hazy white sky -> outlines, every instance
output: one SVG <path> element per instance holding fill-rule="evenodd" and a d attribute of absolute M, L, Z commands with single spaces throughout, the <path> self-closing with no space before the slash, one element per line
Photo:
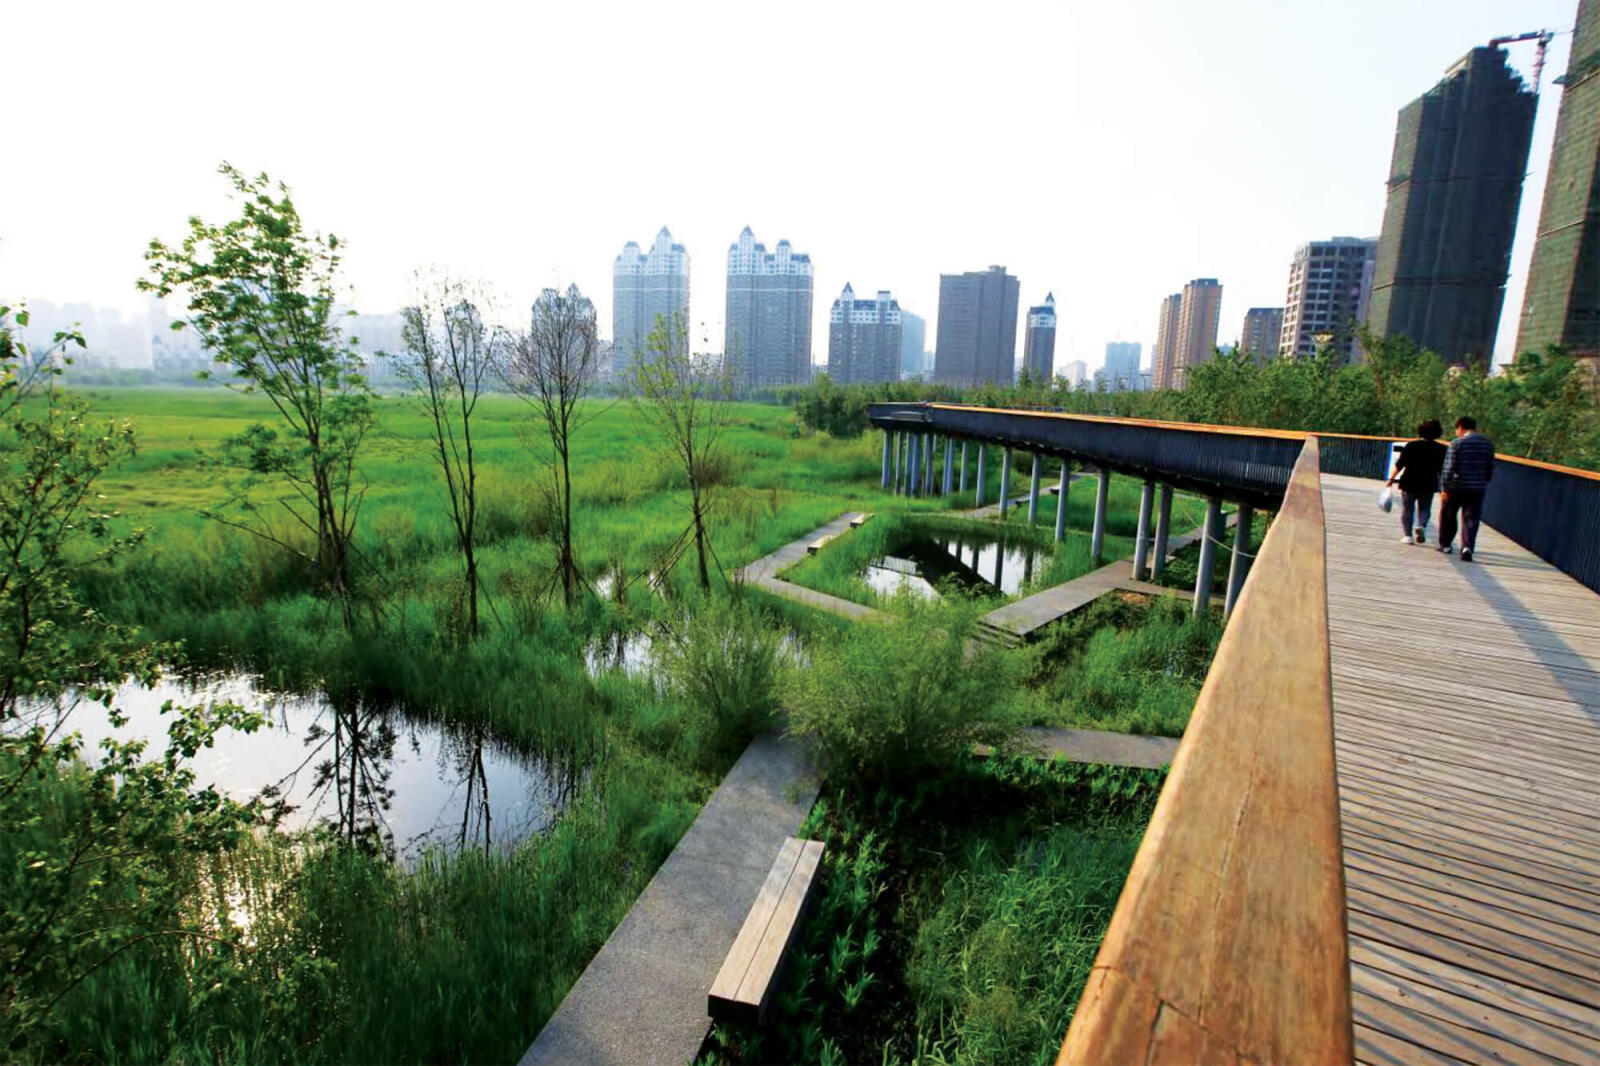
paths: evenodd
<path fill-rule="evenodd" d="M 524 305 L 545 285 L 574 281 L 594 299 L 609 333 L 611 260 L 629 238 L 646 245 L 663 223 L 692 255 L 692 320 L 721 347 L 726 247 L 747 223 L 769 247 L 785 236 L 816 262 L 814 359 L 825 361 L 827 308 L 847 280 L 860 292 L 889 288 L 934 331 L 939 274 L 1003 264 L 1020 277 L 1024 307 L 1054 290 L 1061 318 L 1056 360 L 1101 364 L 1106 340 L 1151 342 L 1160 298 L 1196 276 L 1217 276 L 1225 286 L 1220 340 L 1235 340 L 1246 307 L 1282 305 L 1291 251 L 1306 239 L 1379 232 L 1396 109 L 1433 84 L 1456 57 L 1494 36 L 1541 28 L 1571 29 L 1577 0 L 1166 0 L 946 3 L 433 3 L 105 3 L 17 0 L 5 13 L 8 158 L 0 173 L 0 295 L 138 307 L 142 249 L 152 236 L 178 237 L 188 214 L 222 214 L 221 159 L 289 181 L 304 218 L 348 241 L 347 279 L 363 312 L 399 307 L 413 266 L 434 262 L 489 279 Z M 1552 45 L 1500 336 L 1499 357 L 1509 356 L 1546 170 L 1570 33 Z M 1533 45 L 1512 46 L 1526 77 Z"/>

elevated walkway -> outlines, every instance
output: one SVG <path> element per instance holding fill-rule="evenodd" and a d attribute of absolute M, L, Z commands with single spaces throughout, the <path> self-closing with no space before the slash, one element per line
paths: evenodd
<path fill-rule="evenodd" d="M 1327 530 L 1328 603 L 1336 758 L 1343 840 L 1355 1057 L 1359 1062 L 1600 1062 L 1600 597 L 1485 525 L 1473 564 L 1400 542 L 1397 520 L 1374 509 L 1375 481 L 1324 475 L 1322 481 Z"/>

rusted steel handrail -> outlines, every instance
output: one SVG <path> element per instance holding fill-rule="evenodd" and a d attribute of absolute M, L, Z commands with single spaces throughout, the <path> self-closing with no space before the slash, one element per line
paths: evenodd
<path fill-rule="evenodd" d="M 1059 1064 L 1232 1062 L 1349 1063 L 1353 1057 L 1343 869 L 1332 726 L 1324 530 L 1317 440 L 1312 437 L 1300 452 L 1277 520 L 1273 523 L 1225 632 L 1060 1053 Z"/>

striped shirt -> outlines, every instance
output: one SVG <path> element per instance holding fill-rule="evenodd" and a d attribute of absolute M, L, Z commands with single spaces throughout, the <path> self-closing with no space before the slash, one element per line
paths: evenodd
<path fill-rule="evenodd" d="M 1441 473 L 1441 486 L 1447 492 L 1456 491 L 1481 492 L 1486 489 L 1492 477 L 1494 458 L 1494 446 L 1486 436 L 1473 431 L 1450 442 Z"/>

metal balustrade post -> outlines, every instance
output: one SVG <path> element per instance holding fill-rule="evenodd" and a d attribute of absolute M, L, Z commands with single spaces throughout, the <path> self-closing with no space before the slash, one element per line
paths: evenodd
<path fill-rule="evenodd" d="M 1041 465 L 1041 457 L 1035 453 L 1032 457 L 1032 461 L 1028 513 L 1028 522 L 1030 526 L 1035 524 L 1037 513 L 1040 487 Z"/>
<path fill-rule="evenodd" d="M 958 491 L 963 493 L 967 491 L 968 485 L 968 475 L 967 471 L 968 457 L 968 441 L 962 440 L 961 449 L 959 473 L 959 482 Z"/>
<path fill-rule="evenodd" d="M 1003 452 L 999 505 L 999 515 L 1003 520 L 1009 506 L 1011 464 L 1011 450 L 1007 447 Z"/>
<path fill-rule="evenodd" d="M 945 441 L 944 470 L 941 494 L 947 496 L 952 492 L 953 480 L 954 439 L 947 437 Z"/>
<path fill-rule="evenodd" d="M 1108 497 L 1111 475 L 1109 470 L 1102 468 L 1098 472 L 1098 480 L 1095 509 L 1091 541 L 1091 557 L 1097 564 L 1103 555 Z"/>
<path fill-rule="evenodd" d="M 1139 581 L 1145 580 L 1148 574 L 1147 561 L 1147 553 L 1150 546 L 1150 534 L 1151 520 L 1154 497 L 1154 482 L 1147 480 L 1142 485 L 1136 531 L 1132 578 Z"/>
<path fill-rule="evenodd" d="M 978 448 L 976 480 L 975 507 L 980 508 L 984 505 L 986 450 L 986 445 L 981 443 Z"/>
<path fill-rule="evenodd" d="M 1201 544 L 1193 601 L 1193 613 L 1197 616 L 1203 614 L 1208 610 L 1214 573 L 1217 541 L 1216 531 L 1221 524 L 1222 504 L 1219 499 L 1214 498 L 1207 500 L 1207 512 L 1203 526 L 1204 534 Z"/>
<path fill-rule="evenodd" d="M 1061 464 L 1060 479 L 1056 502 L 1056 512 L 1054 532 L 1054 540 L 1060 543 L 1064 538 L 1069 485 L 1070 484 L 1069 463 L 1063 459 Z"/>
<path fill-rule="evenodd" d="M 1249 570 L 1251 560 L 1249 554 L 1253 510 L 1249 505 L 1241 504 L 1237 512 L 1237 520 L 1224 606 L 1224 618 L 1231 616 Z"/>
<path fill-rule="evenodd" d="M 891 467 L 890 458 L 892 433 L 885 429 L 884 436 L 882 462 L 882 470 L 881 487 L 886 489 L 890 486 Z"/>
<path fill-rule="evenodd" d="M 1173 487 L 1168 484 L 1162 484 L 1160 490 L 1159 504 L 1150 570 L 1152 581 L 1158 580 L 1166 568 L 1173 496 Z"/>

